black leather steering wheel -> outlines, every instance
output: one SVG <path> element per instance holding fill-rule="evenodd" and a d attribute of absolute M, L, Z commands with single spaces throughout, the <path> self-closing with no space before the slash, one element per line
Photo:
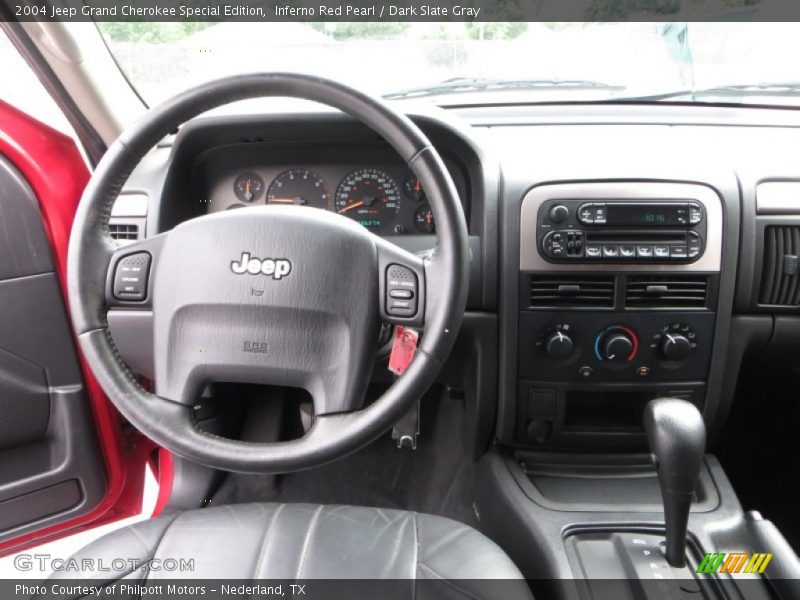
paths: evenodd
<path fill-rule="evenodd" d="M 76 215 L 69 248 L 68 287 L 73 324 L 84 355 L 101 386 L 125 418 L 160 445 L 184 457 L 210 467 L 237 472 L 274 473 L 304 469 L 337 459 L 372 441 L 395 423 L 432 383 L 453 346 L 464 314 L 468 284 L 468 243 L 463 211 L 452 181 L 438 153 L 417 126 L 382 101 L 336 82 L 299 74 L 265 73 L 225 78 L 187 91 L 149 112 L 110 147 L 87 186 Z M 210 214 L 182 223 L 170 231 L 120 248 L 110 238 L 108 224 L 112 205 L 133 169 L 162 138 L 190 119 L 206 111 L 239 100 L 268 96 L 295 97 L 329 105 L 353 116 L 384 138 L 410 167 L 426 191 L 436 222 L 437 249 L 425 260 L 379 238 L 346 217 L 310 208 L 268 206 Z M 261 383 L 304 388 L 312 395 L 315 413 L 313 425 L 303 437 L 292 441 L 258 444 L 218 437 L 197 427 L 192 408 L 202 387 L 213 381 Z M 107 327 L 108 310 L 152 310 L 155 369 L 155 394 L 145 391 L 120 357 Z M 425 329 L 410 366 L 377 401 L 362 409 L 381 322 Z M 126 293 L 114 280 L 122 268 L 143 274 L 144 294 Z M 388 291 L 401 288 L 413 291 L 413 301 L 394 307 Z"/>

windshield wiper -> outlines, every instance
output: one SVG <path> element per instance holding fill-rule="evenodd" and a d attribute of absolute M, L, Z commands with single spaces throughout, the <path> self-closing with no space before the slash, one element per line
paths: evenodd
<path fill-rule="evenodd" d="M 685 89 L 653 94 L 615 98 L 613 102 L 638 102 L 659 101 L 685 97 L 693 99 L 711 96 L 728 97 L 746 96 L 750 97 L 757 96 L 771 97 L 780 96 L 795 96 L 800 95 L 800 82 L 774 82 L 772 83 L 762 83 L 734 84 L 696 89 Z"/>
<path fill-rule="evenodd" d="M 562 89 L 578 89 L 583 90 L 592 89 L 608 91 L 616 91 L 625 90 L 624 86 L 589 80 L 569 79 L 537 79 L 533 80 L 525 79 L 512 80 L 475 78 L 453 78 L 432 86 L 407 89 L 383 95 L 384 99 L 402 99 L 418 97 L 486 91 L 506 91 L 521 90 L 528 91 Z"/>

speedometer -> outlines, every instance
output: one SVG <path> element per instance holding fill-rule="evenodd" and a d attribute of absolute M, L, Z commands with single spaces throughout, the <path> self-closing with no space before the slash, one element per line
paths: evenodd
<path fill-rule="evenodd" d="M 340 214 L 347 216 L 373 231 L 388 230 L 400 209 L 400 191 L 398 186 L 395 182 L 386 172 L 372 168 L 364 168 L 356 171 L 347 176 L 340 184 L 337 190 L 335 198 L 335 210 Z"/>

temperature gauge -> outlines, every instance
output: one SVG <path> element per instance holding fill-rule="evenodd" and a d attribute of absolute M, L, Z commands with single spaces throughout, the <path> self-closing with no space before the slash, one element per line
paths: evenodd
<path fill-rule="evenodd" d="M 410 198 L 416 201 L 421 201 L 426 198 L 425 193 L 419 180 L 412 175 L 404 182 L 403 189 L 405 194 Z"/>
<path fill-rule="evenodd" d="M 425 233 L 431 234 L 435 233 L 435 224 L 433 214 L 429 205 L 425 204 L 416 210 L 414 217 L 414 221 L 417 229 Z"/>

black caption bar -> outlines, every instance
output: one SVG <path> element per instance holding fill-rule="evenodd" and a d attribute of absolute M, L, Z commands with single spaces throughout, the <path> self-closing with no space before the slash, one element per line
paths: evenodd
<path fill-rule="evenodd" d="M 109 22 L 160 21 L 287 21 L 402 22 L 451 21 L 455 22 L 580 21 L 785 21 L 800 20 L 800 4 L 794 0 L 674 0 L 667 2 L 651 2 L 643 0 L 405 0 L 398 2 L 384 2 L 368 0 L 230 0 L 0 0 L 2 19 L 9 21 L 105 21 Z"/>

